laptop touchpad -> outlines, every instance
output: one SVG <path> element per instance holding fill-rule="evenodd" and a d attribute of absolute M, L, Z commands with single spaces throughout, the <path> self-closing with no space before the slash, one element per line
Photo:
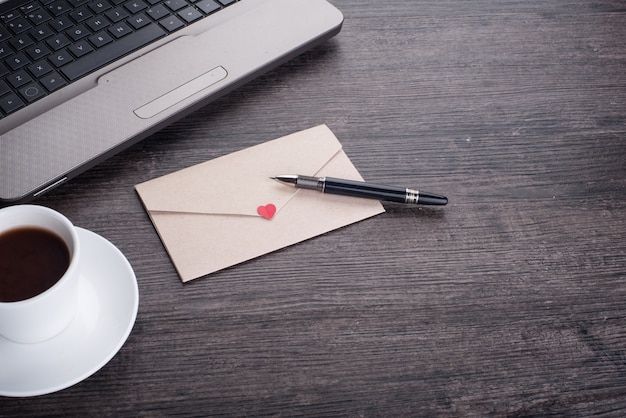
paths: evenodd
<path fill-rule="evenodd" d="M 133 111 L 137 116 L 143 119 L 147 119 L 152 117 L 178 103 L 226 78 L 227 74 L 226 70 L 222 67 L 218 66 L 168 92 Z"/>

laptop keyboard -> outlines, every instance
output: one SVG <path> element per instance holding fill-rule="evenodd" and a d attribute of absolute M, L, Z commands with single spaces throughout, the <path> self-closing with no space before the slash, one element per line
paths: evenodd
<path fill-rule="evenodd" d="M 38 0 L 0 15 L 0 119 L 22 108 L 104 66 L 154 41 L 241 0 Z"/>

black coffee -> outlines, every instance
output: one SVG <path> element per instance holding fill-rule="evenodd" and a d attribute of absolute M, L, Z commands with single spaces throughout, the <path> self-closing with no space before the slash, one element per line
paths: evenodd
<path fill-rule="evenodd" d="M 60 237 L 49 231 L 35 227 L 25 227 L 10 230 L 0 234 L 0 302 L 14 302 L 24 300 L 35 296 L 45 291 L 54 285 L 64 274 L 70 264 L 70 255 L 68 247 Z"/>

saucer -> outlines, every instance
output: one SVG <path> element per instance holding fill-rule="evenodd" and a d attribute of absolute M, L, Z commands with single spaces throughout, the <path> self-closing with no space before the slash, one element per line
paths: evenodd
<path fill-rule="evenodd" d="M 41 343 L 21 344 L 0 337 L 0 396 L 22 397 L 42 395 L 65 389 L 89 377 L 109 362 L 122 346 L 131 332 L 138 311 L 138 287 L 134 272 L 124 255 L 112 244 L 103 237 L 82 228 L 77 228 L 82 247 L 81 264 L 81 278 L 78 291 L 79 299 L 76 315 L 68 327 L 58 335 Z"/>

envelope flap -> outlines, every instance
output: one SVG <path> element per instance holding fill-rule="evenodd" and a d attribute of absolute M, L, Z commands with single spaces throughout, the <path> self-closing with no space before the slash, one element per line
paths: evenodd
<path fill-rule="evenodd" d="M 148 211 L 258 216 L 257 207 L 270 203 L 274 204 L 278 212 L 298 190 L 275 182 L 270 177 L 279 174 L 297 174 L 316 175 L 341 149 L 341 145 L 327 126 L 322 125 L 299 132 L 208 161 L 135 186 Z"/>

